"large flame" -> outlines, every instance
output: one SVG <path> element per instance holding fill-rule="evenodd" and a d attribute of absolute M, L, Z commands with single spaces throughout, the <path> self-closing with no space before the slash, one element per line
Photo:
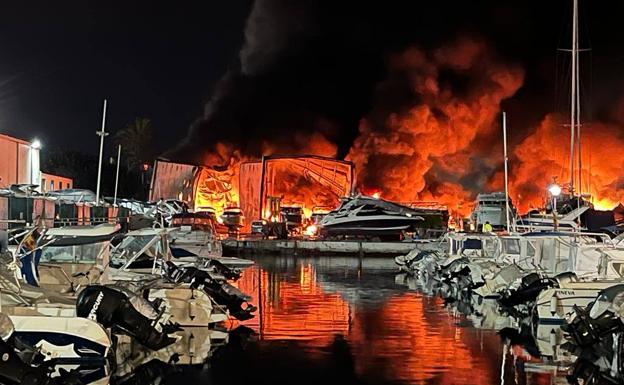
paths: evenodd
<path fill-rule="evenodd" d="M 524 72 L 519 66 L 502 62 L 485 43 L 477 39 L 459 39 L 451 44 L 431 51 L 410 48 L 389 58 L 387 79 L 379 84 L 372 109 L 360 122 L 359 130 L 346 159 L 355 163 L 357 190 L 399 202 L 430 201 L 447 206 L 453 213 L 465 216 L 471 212 L 476 195 L 481 192 L 503 191 L 502 135 L 499 122 L 502 102 L 514 95 L 523 84 Z M 537 127 L 514 127 L 528 134 L 511 136 L 522 140 L 509 143 L 509 194 L 521 213 L 542 206 L 547 194 L 546 189 L 555 176 L 562 186 L 569 181 L 569 129 L 558 115 L 548 114 Z M 613 123 L 593 123 L 583 127 L 583 142 L 581 183 L 576 190 L 589 195 L 596 209 L 611 209 L 624 199 L 624 179 L 621 175 L 624 163 L 617 155 L 624 144 L 620 127 Z M 237 166 L 247 160 L 235 146 L 218 144 L 205 160 L 206 164 L 228 165 L 224 171 L 208 173 L 197 202 L 221 208 L 238 204 Z M 285 143 L 279 138 L 257 144 L 263 154 L 314 154 L 328 156 L 336 156 L 337 146 L 320 133 L 295 135 L 294 143 Z M 284 204 L 303 206 L 306 215 L 325 202 L 336 202 L 323 196 L 323 192 L 295 175 L 282 175 L 273 182 L 277 192 L 285 191 Z"/>
<path fill-rule="evenodd" d="M 550 114 L 544 119 L 534 132 L 517 145 L 514 152 L 516 158 L 512 165 L 510 192 L 522 210 L 540 206 L 546 187 L 556 177 L 563 185 L 570 180 L 569 165 L 570 154 L 565 145 L 569 141 L 570 133 L 560 117 Z M 624 197 L 624 179 L 620 176 L 624 161 L 617 157 L 618 150 L 624 147 L 624 140 L 619 133 L 621 129 L 612 124 L 596 123 L 583 130 L 581 140 L 583 144 L 581 183 L 579 188 L 578 181 L 578 167 L 575 172 L 577 192 L 590 195 L 596 209 L 608 210 L 616 206 Z"/>
<path fill-rule="evenodd" d="M 412 48 L 393 58 L 390 64 L 390 77 L 379 89 L 396 87 L 397 81 L 407 81 L 408 92 L 413 102 L 392 108 L 382 105 L 360 124 L 360 134 L 351 149 L 349 157 L 356 165 L 358 179 L 363 186 L 373 185 L 381 189 L 387 199 L 399 201 L 433 200 L 446 205 L 451 209 L 465 215 L 471 211 L 469 203 L 474 196 L 474 188 L 468 183 L 462 183 L 461 178 L 472 172 L 473 160 L 484 137 L 494 135 L 495 123 L 499 113 L 501 101 L 513 95 L 523 83 L 523 71 L 518 67 L 499 64 L 488 52 L 484 43 L 473 40 L 461 40 L 452 45 L 430 52 Z M 467 87 L 459 91 L 444 77 L 450 74 L 459 77 Z"/>

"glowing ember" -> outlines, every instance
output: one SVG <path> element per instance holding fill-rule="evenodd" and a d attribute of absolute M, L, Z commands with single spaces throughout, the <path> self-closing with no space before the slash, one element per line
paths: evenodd
<path fill-rule="evenodd" d="M 374 197 L 372 198 L 378 199 L 380 198 L 380 194 L 379 192 L 375 192 L 372 196 Z"/>
<path fill-rule="evenodd" d="M 616 202 L 614 202 L 607 198 L 603 198 L 605 199 L 595 200 L 593 202 L 594 208 L 597 210 L 602 210 L 604 211 L 611 210 L 617 206 L 619 204 Z"/>
<path fill-rule="evenodd" d="M 316 236 L 318 233 L 318 227 L 314 224 L 310 224 L 312 225 L 307 226 L 304 232 L 305 235 L 310 236 Z"/>

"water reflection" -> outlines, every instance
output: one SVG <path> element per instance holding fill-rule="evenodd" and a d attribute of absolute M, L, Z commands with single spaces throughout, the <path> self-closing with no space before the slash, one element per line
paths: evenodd
<path fill-rule="evenodd" d="M 260 349 L 274 349 L 270 341 L 278 341 L 306 355 L 300 359 L 327 366 L 319 357 L 338 359 L 347 364 L 338 366 L 343 371 L 353 367 L 352 379 L 368 383 L 408 383 L 469 384 L 500 383 L 501 341 L 494 331 L 485 331 L 463 327 L 464 316 L 449 312 L 441 299 L 424 296 L 396 283 L 396 269 L 392 261 L 381 259 L 333 258 L 299 259 L 282 257 L 258 260 L 259 265 L 246 271 L 239 284 L 243 291 L 253 293 L 254 299 L 259 305 L 259 317 L 245 324 L 258 331 Z"/>
<path fill-rule="evenodd" d="M 258 259 L 256 266 L 245 270 L 237 284 L 242 291 L 250 294 L 258 305 L 257 317 L 246 322 L 229 324 L 230 333 L 204 330 L 185 334 L 180 343 L 165 352 L 147 352 L 129 342 L 119 356 L 115 383 L 124 384 L 182 384 L 195 383 L 227 385 L 248 384 L 321 384 L 325 383 L 362 384 L 564 384 L 576 357 L 561 346 L 566 342 L 559 328 L 544 326 L 536 329 L 528 321 L 500 313 L 494 302 L 479 301 L 469 297 L 456 301 L 445 301 L 440 295 L 440 287 L 431 282 L 423 282 L 398 274 L 392 260 L 383 259 L 267 257 Z"/>

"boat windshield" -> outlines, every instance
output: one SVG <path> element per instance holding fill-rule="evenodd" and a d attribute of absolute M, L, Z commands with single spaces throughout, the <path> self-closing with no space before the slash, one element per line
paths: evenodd
<path fill-rule="evenodd" d="M 503 239 L 503 248 L 505 253 L 508 254 L 519 255 L 520 253 L 520 241 L 521 240 L 512 238 L 510 239 Z"/>
<path fill-rule="evenodd" d="M 106 241 L 104 242 L 92 243 L 88 244 L 64 246 L 50 246 L 42 248 L 41 262 L 79 263 L 96 263 L 97 259 L 103 257 L 105 253 L 108 253 L 110 242 Z"/>

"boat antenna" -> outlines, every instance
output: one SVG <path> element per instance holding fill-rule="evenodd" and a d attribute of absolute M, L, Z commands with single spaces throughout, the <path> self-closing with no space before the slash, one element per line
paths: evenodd
<path fill-rule="evenodd" d="M 506 228 L 508 234 L 510 232 L 509 203 L 508 180 L 508 166 L 507 143 L 506 115 L 507 114 L 503 110 L 502 115 L 503 142 L 504 167 L 504 172 L 505 194 L 505 208 Z"/>

